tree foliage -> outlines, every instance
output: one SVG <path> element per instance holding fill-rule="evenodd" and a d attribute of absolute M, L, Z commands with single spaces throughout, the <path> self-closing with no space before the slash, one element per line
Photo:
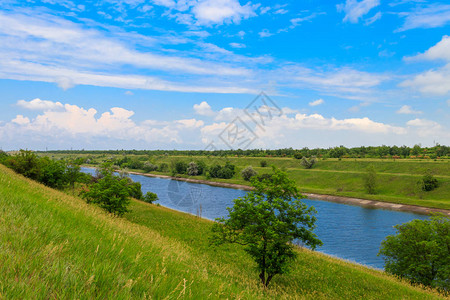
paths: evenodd
<path fill-rule="evenodd" d="M 316 164 L 317 160 L 315 156 L 313 156 L 310 158 L 302 157 L 301 161 L 301 165 L 306 169 L 310 169 Z"/>
<path fill-rule="evenodd" d="M 363 177 L 365 190 L 369 194 L 374 194 L 376 193 L 377 181 L 377 177 L 375 169 L 373 166 L 374 165 L 370 165 L 367 169 L 366 175 L 365 173 Z"/>
<path fill-rule="evenodd" d="M 303 198 L 292 180 L 288 179 L 286 173 L 274 168 L 270 179 L 264 178 L 260 180 L 253 179 L 252 184 L 255 190 L 242 197 L 235 199 L 233 207 L 228 209 L 229 217 L 216 219 L 217 223 L 213 224 L 211 242 L 215 245 L 227 243 L 236 243 L 244 246 L 244 250 L 251 256 L 256 263 L 261 281 L 264 286 L 268 286 L 271 280 L 275 275 L 287 272 L 289 263 L 297 256 L 292 241 L 299 240 L 312 248 L 322 244 L 312 231 L 316 220 L 313 215 L 315 211 L 313 207 L 308 207 L 298 199 Z"/>
<path fill-rule="evenodd" d="M 241 171 L 241 175 L 244 180 L 249 181 L 250 181 L 252 177 L 257 175 L 257 173 L 253 168 L 252 166 L 249 166 L 247 167 Z"/>
<path fill-rule="evenodd" d="M 432 175 L 430 171 L 428 171 L 422 178 L 418 183 L 423 191 L 431 191 L 438 187 L 439 185 L 439 183 L 437 179 Z"/>
<path fill-rule="evenodd" d="M 434 217 L 430 220 L 419 220 L 417 219 L 407 223 L 395 226 L 398 234 L 389 236 L 382 242 L 379 254 L 384 258 L 386 271 L 409 280 L 414 283 L 417 283 L 441 289 L 448 292 L 450 288 L 450 219 L 446 217 Z"/>

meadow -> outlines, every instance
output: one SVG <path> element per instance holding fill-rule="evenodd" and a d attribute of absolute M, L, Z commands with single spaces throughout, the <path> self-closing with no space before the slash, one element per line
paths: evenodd
<path fill-rule="evenodd" d="M 287 157 L 208 157 L 204 156 L 126 155 L 132 159 L 150 162 L 157 165 L 164 163 L 171 165 L 176 161 L 183 161 L 187 163 L 194 161 L 203 161 L 209 166 L 215 163 L 224 164 L 228 161 L 237 166 L 237 173 L 230 179 L 208 178 L 204 175 L 192 177 L 198 179 L 249 185 L 248 181 L 243 180 L 239 172 L 248 166 L 252 166 L 260 174 L 269 173 L 273 165 L 286 171 L 292 179 L 296 181 L 297 185 L 302 192 L 350 197 L 444 209 L 450 209 L 450 159 L 437 160 L 429 159 L 399 159 L 337 158 L 319 159 L 312 169 L 306 169 L 301 165 L 300 160 Z M 105 155 L 61 154 L 43 153 L 56 159 L 62 158 L 89 157 L 92 166 L 107 160 L 115 160 L 124 158 L 124 155 Z M 368 194 L 364 187 L 363 178 L 369 166 L 373 166 L 377 175 L 377 185 L 375 194 Z M 429 171 L 439 182 L 439 186 L 435 190 L 426 192 L 421 190 L 418 182 Z M 170 170 L 165 172 L 153 171 L 151 173 L 163 175 L 172 175 Z M 144 170 L 130 168 L 130 171 L 144 172 Z M 266 163 L 267 167 L 261 167 L 262 160 Z M 176 176 L 185 177 L 189 176 L 177 174 Z"/>
<path fill-rule="evenodd" d="M 437 299 L 444 297 L 435 292 L 410 285 L 383 272 L 337 259 L 304 249 L 298 249 L 298 258 L 292 266 L 289 274 L 275 277 L 271 286 L 265 290 L 259 283 L 253 263 L 238 246 L 230 245 L 217 248 L 209 246 L 208 237 L 212 222 L 161 207 L 133 200 L 130 211 L 122 218 L 115 217 L 94 206 L 86 204 L 82 199 L 49 188 L 16 174 L 0 164 L 0 298 L 11 299 L 38 298 L 121 299 L 141 298 L 172 299 L 205 299 L 209 298 L 264 299 Z"/>

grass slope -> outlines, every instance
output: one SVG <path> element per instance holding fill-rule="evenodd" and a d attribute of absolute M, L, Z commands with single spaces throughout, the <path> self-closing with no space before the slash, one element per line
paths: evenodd
<path fill-rule="evenodd" d="M 207 239 L 211 222 L 178 212 L 136 201 L 132 202 L 132 212 L 127 214 L 125 218 L 115 218 L 75 197 L 48 188 L 20 176 L 0 164 L 0 299 L 46 299 L 51 298 L 106 299 L 150 298 L 163 299 L 189 298 L 193 299 L 220 298 L 253 299 L 285 299 L 289 298 L 310 299 L 438 299 L 440 295 L 407 284 L 381 272 L 335 259 L 313 252 L 302 250 L 289 275 L 275 277 L 272 287 L 266 290 L 260 286 L 252 263 L 240 248 L 232 246 L 217 248 L 209 248 Z"/>

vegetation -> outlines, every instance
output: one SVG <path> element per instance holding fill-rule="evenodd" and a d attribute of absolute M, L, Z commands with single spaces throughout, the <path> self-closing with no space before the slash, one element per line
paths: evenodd
<path fill-rule="evenodd" d="M 253 166 L 249 166 L 247 167 L 241 171 L 241 175 L 244 180 L 249 181 L 250 181 L 252 177 L 257 175 L 257 172 L 251 167 Z"/>
<path fill-rule="evenodd" d="M 236 172 L 235 167 L 234 165 L 228 162 L 226 162 L 224 166 L 222 166 L 218 164 L 213 165 L 209 170 L 209 176 L 212 178 L 216 178 L 229 179 L 233 177 Z"/>
<path fill-rule="evenodd" d="M 309 159 L 305 157 L 302 157 L 301 161 L 301 165 L 306 169 L 310 169 L 315 165 L 317 161 L 316 157 L 312 156 L 314 157 L 309 158 Z"/>
<path fill-rule="evenodd" d="M 430 220 L 416 220 L 400 225 L 394 226 L 397 230 L 397 235 L 389 236 L 382 243 L 381 249 L 379 255 L 383 255 L 385 260 L 385 267 L 386 271 L 407 279 L 414 283 L 417 283 L 441 289 L 443 291 L 450 292 L 450 219 L 446 217 L 435 217 Z"/>
<path fill-rule="evenodd" d="M 213 233 L 212 242 L 216 245 L 227 243 L 234 243 L 245 246 L 244 250 L 252 257 L 256 264 L 262 284 L 267 287 L 274 276 L 278 274 L 284 274 L 288 269 L 289 264 L 293 262 L 296 256 L 294 249 L 293 241 L 298 240 L 313 248 L 322 243 L 313 232 L 315 219 L 312 215 L 315 211 L 313 207 L 308 207 L 298 199 L 303 198 L 293 182 L 287 178 L 287 174 L 275 169 L 270 179 L 260 180 L 255 180 L 251 183 L 256 189 L 240 198 L 234 200 L 233 208 L 228 208 L 229 217 L 216 219 L 217 223 L 212 228 Z"/>
<path fill-rule="evenodd" d="M 420 185 L 422 190 L 427 192 L 433 190 L 439 186 L 438 180 L 428 171 L 419 182 L 419 186 Z"/>
<path fill-rule="evenodd" d="M 143 201 L 151 204 L 156 201 L 158 200 L 158 198 L 157 194 L 151 192 L 147 192 L 143 197 Z"/>
<path fill-rule="evenodd" d="M 376 172 L 373 166 L 372 165 L 367 168 L 367 172 L 364 176 L 363 178 L 364 182 L 364 186 L 368 194 L 376 194 L 377 181 L 377 177 Z"/>
<path fill-rule="evenodd" d="M 343 158 L 339 161 L 335 158 L 322 158 L 318 157 L 313 169 L 305 169 L 301 167 L 298 160 L 286 157 L 263 157 L 269 166 L 275 166 L 286 171 L 303 193 L 313 193 L 343 196 L 373 200 L 438 208 L 450 209 L 450 160 L 440 159 L 393 159 Z M 175 161 L 183 161 L 186 165 L 194 160 L 197 164 L 205 163 L 205 173 L 196 176 L 200 179 L 249 185 L 240 175 L 245 167 L 250 166 L 261 175 L 270 172 L 270 168 L 260 168 L 261 157 L 253 157 L 179 156 L 161 155 L 142 155 L 136 157 L 160 166 L 165 165 L 170 167 L 164 171 L 159 170 L 152 173 L 164 175 L 172 175 L 171 167 Z M 97 155 L 85 154 L 78 154 L 74 155 L 45 153 L 41 154 L 52 158 L 68 160 L 73 159 L 89 160 L 89 166 L 97 165 L 108 160 L 118 167 L 116 163 L 124 157 L 121 153 L 117 155 L 102 153 Z M 235 175 L 228 179 L 214 178 L 208 174 L 208 170 L 214 165 L 222 166 L 227 162 L 235 166 Z M 423 192 L 421 188 L 417 183 L 428 169 L 438 181 L 440 186 L 429 192 Z M 376 172 L 377 183 L 376 194 L 369 194 L 364 185 L 363 176 L 367 173 L 367 169 L 371 164 Z M 188 174 L 178 174 L 177 176 L 184 177 Z M 142 172 L 142 170 L 134 169 L 134 171 Z"/>
<path fill-rule="evenodd" d="M 436 292 L 414 287 L 383 272 L 367 268 L 303 249 L 295 249 L 298 254 L 289 274 L 275 276 L 268 289 L 262 288 L 252 267 L 253 262 L 240 247 L 233 245 L 211 248 L 208 243 L 208 235 L 214 222 L 131 199 L 130 211 L 121 218 L 114 217 L 76 197 L 51 189 L 22 177 L 0 165 L 0 297 L 7 299 L 123 299 L 143 298 L 194 299 L 218 298 L 231 299 L 442 299 Z"/>

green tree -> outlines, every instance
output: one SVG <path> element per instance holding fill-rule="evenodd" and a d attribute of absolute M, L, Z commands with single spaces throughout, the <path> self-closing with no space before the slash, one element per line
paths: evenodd
<path fill-rule="evenodd" d="M 407 279 L 414 283 L 418 283 L 429 286 L 441 289 L 448 292 L 450 288 L 450 219 L 447 217 L 434 217 L 429 220 L 416 220 L 403 224 L 395 226 L 398 234 L 389 236 L 383 241 L 378 255 L 382 255 L 385 262 L 385 271 Z"/>
<path fill-rule="evenodd" d="M 219 218 L 213 226 L 211 240 L 212 244 L 217 245 L 228 243 L 236 243 L 244 246 L 244 250 L 252 257 L 256 264 L 262 284 L 267 287 L 274 276 L 288 271 L 288 265 L 296 256 L 293 243 L 294 240 L 300 240 L 313 249 L 322 243 L 312 231 L 316 220 L 313 215 L 315 211 L 313 207 L 308 207 L 298 199 L 304 198 L 299 192 L 293 181 L 288 178 L 286 173 L 274 168 L 273 173 L 270 178 L 266 177 L 258 180 L 255 176 L 252 182 L 255 190 L 242 197 L 235 199 L 233 207 L 228 209 L 229 218 Z"/>
<path fill-rule="evenodd" d="M 301 164 L 305 169 L 310 169 L 314 166 L 317 161 L 316 157 L 314 156 L 309 159 L 305 158 L 307 157 L 302 157 Z"/>
<path fill-rule="evenodd" d="M 257 173 L 253 168 L 252 166 L 249 166 L 247 167 L 241 171 L 241 175 L 245 181 L 250 181 L 252 177 L 257 175 Z"/>
<path fill-rule="evenodd" d="M 143 201 L 151 204 L 159 199 L 157 195 L 157 194 L 150 192 L 148 192 L 144 195 L 143 200 Z"/>
<path fill-rule="evenodd" d="M 418 183 L 420 187 L 423 191 L 431 191 L 438 187 L 439 185 L 439 183 L 437 179 L 432 175 L 430 170 L 429 169 L 426 173 Z"/>
<path fill-rule="evenodd" d="M 377 181 L 377 177 L 375 169 L 372 164 L 367 169 L 367 171 L 365 175 L 363 176 L 364 184 L 365 189 L 368 194 L 374 194 L 376 193 Z"/>
<path fill-rule="evenodd" d="M 107 211 L 116 215 L 120 216 L 127 212 L 127 208 L 130 202 L 130 191 L 128 185 L 128 180 L 125 178 L 120 178 L 112 175 L 112 173 L 106 173 L 103 178 L 99 179 L 97 183 L 94 183 L 89 186 L 89 190 L 82 193 L 82 197 L 86 199 L 88 203 L 93 203 L 98 205 Z"/>

